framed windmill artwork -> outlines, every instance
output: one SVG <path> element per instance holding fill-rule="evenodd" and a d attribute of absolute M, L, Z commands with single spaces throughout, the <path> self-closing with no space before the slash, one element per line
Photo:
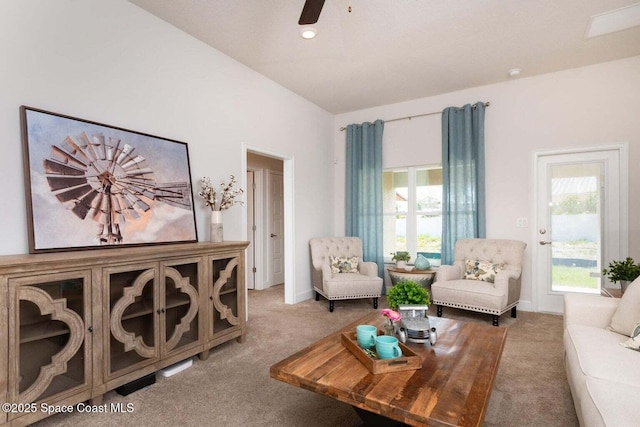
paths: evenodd
<path fill-rule="evenodd" d="M 28 107 L 22 106 L 21 111 L 30 253 L 129 246 L 190 242 L 197 241 L 188 150 L 185 143 Z"/>

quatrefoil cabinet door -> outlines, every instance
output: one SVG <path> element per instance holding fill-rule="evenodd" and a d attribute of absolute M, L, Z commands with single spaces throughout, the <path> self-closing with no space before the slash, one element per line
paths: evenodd
<path fill-rule="evenodd" d="M 119 268 L 115 267 L 104 270 L 103 284 L 104 288 L 103 300 L 109 301 L 109 308 L 105 323 L 109 329 L 109 333 L 105 335 L 105 376 L 110 379 L 135 370 L 159 360 L 160 352 L 158 343 L 159 315 L 160 306 L 158 302 L 159 283 L 157 263 L 150 263 Z"/>
<path fill-rule="evenodd" d="M 245 315 L 245 308 L 244 293 L 242 289 L 244 282 L 239 272 L 244 272 L 243 258 L 239 256 L 230 256 L 226 257 L 210 257 L 210 283 L 208 299 L 210 317 L 208 321 L 208 339 L 213 342 L 224 341 L 226 337 L 232 336 L 241 340 L 244 335 L 243 319 Z"/>
<path fill-rule="evenodd" d="M 201 258 L 183 259 L 160 264 L 160 276 L 164 282 L 160 293 L 161 297 L 160 315 L 162 355 L 166 356 L 196 347 L 201 347 L 202 343 L 200 338 L 201 320 L 199 298 L 200 300 L 200 284 L 203 275 Z"/>
<path fill-rule="evenodd" d="M 15 403 L 32 403 L 45 400 L 51 402 L 71 391 L 81 393 L 83 389 L 90 397 L 91 373 L 91 319 L 90 304 L 91 274 L 89 270 L 69 273 L 54 273 L 41 276 L 19 277 L 9 279 L 9 356 L 8 401 Z M 21 414 L 9 414 L 9 419 L 15 418 Z"/>

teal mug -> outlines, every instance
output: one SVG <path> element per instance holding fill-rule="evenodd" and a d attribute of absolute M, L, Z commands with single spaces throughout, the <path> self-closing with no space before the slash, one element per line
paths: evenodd
<path fill-rule="evenodd" d="M 379 359 L 390 359 L 402 356 L 402 351 L 399 346 L 398 340 L 396 337 L 383 335 L 385 336 L 379 336 L 376 338 L 376 342 L 375 346 L 377 355 Z"/>
<path fill-rule="evenodd" d="M 365 349 L 369 349 L 373 348 L 376 344 L 377 328 L 371 325 L 358 325 L 356 328 L 356 336 L 358 344 L 361 348 Z"/>

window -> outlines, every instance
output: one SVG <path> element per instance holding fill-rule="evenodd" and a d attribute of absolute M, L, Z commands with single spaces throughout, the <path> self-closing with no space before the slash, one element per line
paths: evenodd
<path fill-rule="evenodd" d="M 415 260 L 417 254 L 421 254 L 429 259 L 432 264 L 440 265 L 442 226 L 442 170 L 440 166 L 434 167 L 420 166 L 401 169 L 388 170 L 383 172 L 383 203 L 384 221 L 383 225 L 385 260 L 390 261 L 392 252 L 401 251 L 408 251 L 411 255 L 411 259 Z"/>

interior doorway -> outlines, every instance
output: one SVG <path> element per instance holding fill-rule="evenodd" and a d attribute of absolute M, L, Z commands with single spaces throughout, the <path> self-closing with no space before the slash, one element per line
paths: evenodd
<path fill-rule="evenodd" d="M 602 267 L 613 259 L 620 259 L 627 251 L 627 187 L 628 177 L 625 151 L 627 146 L 618 145 L 610 147 L 588 148 L 577 150 L 536 153 L 536 213 L 534 279 L 538 311 L 562 313 L 564 293 L 599 293 L 606 284 L 601 276 Z"/>
<path fill-rule="evenodd" d="M 285 283 L 285 248 L 284 169 L 284 163 L 282 159 L 247 150 L 246 158 L 247 172 L 247 239 L 250 243 L 247 253 L 247 284 L 249 289 L 260 290 Z"/>

